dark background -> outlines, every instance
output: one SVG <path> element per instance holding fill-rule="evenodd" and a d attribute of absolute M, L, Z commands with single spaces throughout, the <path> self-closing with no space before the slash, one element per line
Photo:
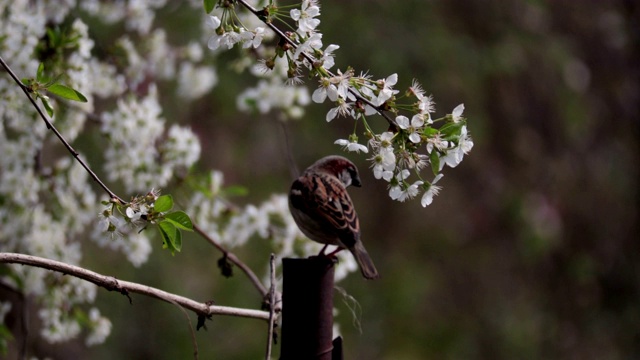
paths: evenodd
<path fill-rule="evenodd" d="M 366 155 L 347 154 L 360 167 L 364 186 L 350 191 L 360 214 L 364 241 L 383 278 L 366 282 L 356 272 L 339 285 L 361 303 L 362 334 L 358 332 L 340 296 L 335 299 L 341 331 L 345 338 L 345 359 L 640 359 L 640 240 L 638 233 L 638 113 L 640 52 L 638 3 L 631 1 L 458 1 L 325 1 L 321 2 L 323 43 L 337 43 L 336 68 L 352 66 L 379 79 L 398 72 L 398 89 L 405 90 L 415 76 L 434 97 L 439 117 L 463 102 L 475 148 L 456 169 L 445 169 L 444 190 L 426 210 L 416 201 L 401 204 L 388 199 L 385 183 L 373 179 Z M 286 155 L 289 150 L 301 169 L 324 155 L 341 152 L 332 141 L 349 136 L 353 120 L 337 119 L 327 125 L 324 118 L 330 104 L 311 105 L 304 120 L 286 122 L 290 151 L 275 113 L 267 116 L 240 114 L 235 109 L 235 96 L 253 80 L 230 71 L 225 63 L 217 63 L 220 83 L 213 93 L 188 107 L 164 105 L 166 118 L 194 127 L 203 144 L 202 172 L 214 168 L 224 170 L 226 182 L 245 185 L 251 193 L 238 203 L 260 203 L 272 192 L 287 192 L 291 177 Z M 83 244 L 87 267 L 200 300 L 214 299 L 218 304 L 257 308 L 262 300 L 241 273 L 229 280 L 220 276 L 215 264 L 220 254 L 196 236 L 186 237 L 182 253 L 172 257 L 156 243 L 150 262 L 138 270 L 89 243 Z M 133 306 L 123 296 L 99 290 L 98 306 L 113 322 L 113 332 L 105 345 L 87 349 L 80 343 L 53 346 L 60 355 L 79 354 L 80 358 L 190 359 L 191 343 L 185 316 L 173 306 L 135 295 Z M 256 320 L 216 317 L 197 337 L 202 359 L 255 359 L 264 356 L 266 325 Z M 268 245 L 255 240 L 235 252 L 261 272 L 268 260 Z M 178 21 L 190 15 L 174 7 L 156 21 Z M 173 43 L 180 44 L 180 30 L 168 35 Z M 384 131 L 384 120 L 373 120 L 374 129 Z"/>

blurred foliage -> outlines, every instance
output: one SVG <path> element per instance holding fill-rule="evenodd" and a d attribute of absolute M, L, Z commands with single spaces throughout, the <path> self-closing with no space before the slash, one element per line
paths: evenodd
<path fill-rule="evenodd" d="M 438 115 L 449 112 L 462 101 L 476 147 L 458 168 L 444 172 L 443 191 L 426 210 L 416 202 L 399 204 L 387 198 L 385 184 L 373 179 L 365 155 L 349 155 L 360 167 L 365 186 L 351 191 L 361 218 L 364 240 L 383 277 L 375 282 L 365 281 L 356 273 L 340 285 L 362 305 L 362 334 L 356 332 L 349 309 L 336 297 L 346 359 L 628 359 L 640 357 L 640 241 L 638 225 L 638 115 L 640 55 L 640 13 L 635 1 L 597 1 L 481 0 L 322 1 L 323 42 L 340 44 L 335 64 L 342 69 L 349 65 L 379 78 L 398 72 L 400 89 L 408 87 L 415 76 L 437 100 Z M 213 93 L 190 108 L 167 108 L 165 116 L 196 129 L 204 146 L 200 170 L 223 169 L 227 182 L 245 185 L 251 192 L 240 202 L 260 202 L 273 192 L 286 192 L 291 180 L 285 139 L 290 143 L 293 158 L 301 169 L 322 156 L 340 151 L 333 141 L 349 133 L 352 123 L 340 118 L 327 125 L 324 120 L 328 105 L 312 105 L 305 120 L 286 123 L 287 138 L 276 119 L 237 113 L 234 96 L 253 79 L 239 75 L 227 64 L 219 64 L 220 84 Z M 87 244 L 86 267 L 124 279 L 140 282 L 204 301 L 215 300 L 217 304 L 259 308 L 261 299 L 241 274 L 225 280 L 215 266 L 221 254 L 191 233 L 185 235 L 182 252 L 174 257 L 160 250 L 160 239 L 150 262 L 138 270 L 120 262 L 119 257 Z M 124 296 L 100 290 L 98 304 L 113 323 L 113 333 L 104 346 L 86 349 L 79 343 L 52 346 L 66 357 L 105 359 L 124 356 L 137 359 L 164 359 L 191 358 L 191 342 L 183 314 L 176 307 L 134 295 L 132 306 Z M 254 359 L 263 357 L 267 324 L 245 319 L 215 317 L 197 336 L 201 359 Z M 257 240 L 236 252 L 262 274 L 268 262 L 268 247 Z M 175 6 L 160 19 L 189 27 L 184 13 Z M 169 35 L 172 42 L 181 42 L 180 29 Z M 385 126 L 382 119 L 373 126 Z"/>

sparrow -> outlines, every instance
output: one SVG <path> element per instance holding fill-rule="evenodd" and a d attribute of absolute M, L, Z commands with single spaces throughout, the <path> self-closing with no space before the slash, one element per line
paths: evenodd
<path fill-rule="evenodd" d="M 356 166 L 346 158 L 339 156 L 328 156 L 319 160 L 305 170 L 303 174 L 292 183 L 289 195 L 289 205 L 290 211 L 296 223 L 302 232 L 313 241 L 325 244 L 318 256 L 332 256 L 344 249 L 349 250 L 355 258 L 363 275 L 366 279 L 377 279 L 379 275 L 361 240 L 361 235 L 358 217 L 351 199 L 346 189 L 350 185 L 360 187 L 361 183 Z M 324 251 L 328 245 L 335 245 L 339 248 L 330 254 L 325 255 Z"/>

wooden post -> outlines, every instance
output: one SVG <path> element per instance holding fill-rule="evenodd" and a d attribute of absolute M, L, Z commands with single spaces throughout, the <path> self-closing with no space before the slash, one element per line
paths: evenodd
<path fill-rule="evenodd" d="M 332 342 L 333 316 L 334 263 L 331 259 L 324 257 L 313 257 L 305 259 L 297 259 L 287 258 L 283 259 L 282 329 L 281 334 L 281 355 L 280 360 L 298 360 L 302 359 L 319 360 L 331 360 L 333 348 Z"/>

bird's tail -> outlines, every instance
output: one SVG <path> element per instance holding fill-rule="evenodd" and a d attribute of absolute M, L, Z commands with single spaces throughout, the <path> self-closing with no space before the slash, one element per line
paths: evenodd
<path fill-rule="evenodd" d="M 349 249 L 354 256 L 358 264 L 363 276 L 367 279 L 376 279 L 380 277 L 374 264 L 361 241 L 356 241 L 355 246 Z"/>

